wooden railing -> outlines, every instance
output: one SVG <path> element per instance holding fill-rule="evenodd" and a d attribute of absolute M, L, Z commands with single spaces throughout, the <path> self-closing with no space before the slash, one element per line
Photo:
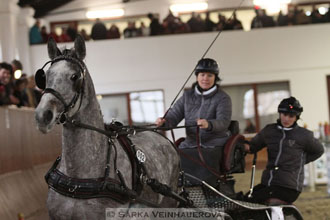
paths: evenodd
<path fill-rule="evenodd" d="M 34 109 L 26 108 L 19 108 L 8 106 L 10 107 L 0 107 L 0 175 L 5 173 L 32 168 L 33 166 L 51 162 L 55 160 L 60 153 L 61 147 L 61 130 L 60 126 L 56 126 L 49 134 L 43 134 L 37 130 L 34 115 Z"/>

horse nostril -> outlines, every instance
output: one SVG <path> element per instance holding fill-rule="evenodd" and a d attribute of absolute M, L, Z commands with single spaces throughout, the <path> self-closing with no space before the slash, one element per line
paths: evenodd
<path fill-rule="evenodd" d="M 53 118 L 53 112 L 50 110 L 46 110 L 48 111 L 45 111 L 43 116 L 44 120 L 44 121 L 46 124 L 50 123 Z"/>

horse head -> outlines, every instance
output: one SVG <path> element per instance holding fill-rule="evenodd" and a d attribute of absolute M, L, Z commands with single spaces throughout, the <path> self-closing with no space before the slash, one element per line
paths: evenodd
<path fill-rule="evenodd" d="M 39 88 L 43 89 L 43 95 L 39 104 L 35 112 L 35 116 L 38 129 L 44 133 L 46 133 L 50 131 L 56 123 L 64 123 L 67 117 L 73 118 L 75 115 L 83 105 L 82 101 L 82 97 L 86 94 L 87 90 L 86 85 L 87 69 L 83 61 L 86 54 L 85 42 L 81 36 L 77 36 L 72 49 L 67 49 L 59 50 L 54 39 L 50 38 L 48 42 L 48 53 L 50 60 L 42 68 L 38 70 L 35 76 L 36 83 Z M 47 71 L 43 70 L 47 64 L 51 64 Z"/>

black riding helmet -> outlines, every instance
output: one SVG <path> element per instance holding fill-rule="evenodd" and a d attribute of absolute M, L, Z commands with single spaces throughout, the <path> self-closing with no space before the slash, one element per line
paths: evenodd
<path fill-rule="evenodd" d="M 299 102 L 296 98 L 291 96 L 290 98 L 283 99 L 279 105 L 278 108 L 278 112 L 281 113 L 286 113 L 293 114 L 297 116 L 297 118 L 298 120 L 300 116 L 303 111 L 303 107 L 301 106 Z"/>
<path fill-rule="evenodd" d="M 219 73 L 219 68 L 217 62 L 215 60 L 208 58 L 204 58 L 200 60 L 199 59 L 197 66 L 195 70 L 195 75 L 198 75 L 199 72 L 207 72 L 215 74 L 217 77 Z"/>

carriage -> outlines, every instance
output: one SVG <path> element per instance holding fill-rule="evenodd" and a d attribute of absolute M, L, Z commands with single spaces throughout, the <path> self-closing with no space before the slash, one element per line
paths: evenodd
<path fill-rule="evenodd" d="M 176 148 L 177 144 L 170 141 L 152 128 L 124 126 L 117 122 L 105 125 L 95 93 L 94 86 L 86 66 L 83 61 L 86 51 L 84 40 L 79 35 L 75 41 L 73 49 L 59 50 L 54 40 L 50 39 L 48 43 L 48 53 L 51 60 L 44 65 L 36 74 L 36 83 L 44 92 L 35 114 L 38 129 L 44 133 L 49 132 L 55 124 L 63 124 L 62 143 L 62 153 L 45 176 L 49 189 L 47 203 L 50 219 L 105 219 L 105 209 L 110 208 L 119 208 L 130 209 L 136 207 L 150 207 L 154 208 L 175 207 L 198 209 L 204 212 L 214 212 L 221 213 L 221 219 L 271 219 L 271 213 L 275 213 L 280 207 L 287 219 L 302 219 L 298 210 L 292 205 L 283 205 L 277 206 L 254 204 L 238 200 L 233 188 L 234 182 L 231 174 L 244 171 L 244 152 L 243 145 L 244 137 L 239 134 L 238 123 L 233 121 L 229 128 L 232 135 L 227 142 L 224 148 L 210 149 L 181 150 Z M 46 73 L 43 69 L 47 64 L 52 64 Z M 211 167 L 204 161 L 210 161 L 215 167 Z"/>

